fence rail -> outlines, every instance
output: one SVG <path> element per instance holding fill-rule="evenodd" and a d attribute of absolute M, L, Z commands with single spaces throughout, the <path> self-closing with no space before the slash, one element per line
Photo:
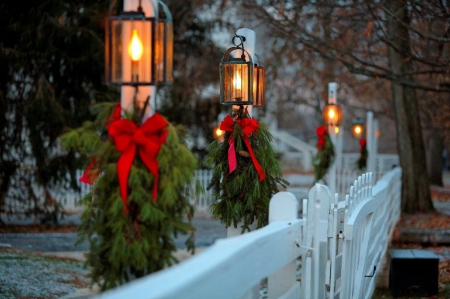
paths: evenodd
<path fill-rule="evenodd" d="M 344 201 L 339 201 L 337 195 L 332 195 L 327 186 L 318 184 L 310 190 L 308 198 L 303 200 L 304 216 L 298 220 L 296 197 L 288 192 L 279 192 L 271 199 L 269 211 L 269 225 L 254 232 L 219 241 L 201 253 L 182 263 L 99 295 L 100 299 L 131 298 L 197 298 L 260 298 L 258 290 L 261 281 L 267 277 L 267 298 L 296 298 L 315 299 L 319 298 L 346 299 L 370 298 L 373 292 L 376 279 L 381 268 L 380 264 L 400 213 L 401 170 L 397 168 L 384 175 L 372 188 L 372 173 L 364 174 L 355 181 Z"/>

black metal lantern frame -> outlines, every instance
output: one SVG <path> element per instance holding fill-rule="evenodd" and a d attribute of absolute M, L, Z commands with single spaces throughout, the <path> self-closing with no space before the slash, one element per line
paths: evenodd
<path fill-rule="evenodd" d="M 254 107 L 264 107 L 265 70 L 263 63 L 260 57 L 255 54 L 255 60 L 244 48 L 243 42 L 245 41 L 245 36 L 235 35 L 232 42 L 235 46 L 228 49 L 223 57 L 219 67 L 220 75 L 220 100 L 221 104 L 230 105 L 251 105 Z M 240 57 L 234 57 L 231 54 L 235 51 L 240 51 Z"/>
<path fill-rule="evenodd" d="M 105 55 L 106 63 L 106 83 L 135 86 L 146 85 L 167 84 L 173 81 L 172 73 L 173 71 L 173 30 L 172 17 L 170 11 L 162 1 L 158 1 L 159 8 L 158 13 L 164 16 L 160 18 L 156 17 L 146 17 L 140 5 L 140 3 L 136 11 L 128 11 L 122 12 L 117 16 L 111 16 L 107 19 L 106 30 L 106 51 Z"/>

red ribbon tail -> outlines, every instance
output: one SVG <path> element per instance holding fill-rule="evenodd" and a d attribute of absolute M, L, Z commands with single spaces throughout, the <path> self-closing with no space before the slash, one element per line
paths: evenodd
<path fill-rule="evenodd" d="M 265 179 L 265 175 L 264 171 L 257 160 L 254 154 L 250 144 L 249 140 L 247 136 L 244 136 L 243 140 L 246 145 L 249 152 L 254 166 L 259 176 L 259 181 L 263 181 Z"/>
<path fill-rule="evenodd" d="M 135 146 L 129 148 L 125 151 L 123 153 L 120 157 L 117 164 L 117 169 L 119 184 L 120 194 L 122 198 L 125 207 L 124 214 L 128 209 L 127 199 L 128 193 L 128 179 L 135 153 Z"/>
<path fill-rule="evenodd" d="M 141 152 L 141 158 L 142 160 L 149 170 L 153 175 L 154 179 L 153 183 L 152 200 L 156 202 L 159 183 L 158 163 L 156 160 L 149 159 L 149 157 L 142 154 Z"/>
<path fill-rule="evenodd" d="M 98 173 L 92 171 L 92 168 L 97 166 L 97 161 L 95 157 L 88 165 L 82 175 L 79 179 L 80 182 L 92 185 L 99 175 Z"/>
<path fill-rule="evenodd" d="M 234 142 L 230 137 L 229 145 L 228 154 L 229 174 L 235 170 L 237 165 L 236 156 L 236 154 Z"/>
<path fill-rule="evenodd" d="M 80 182 L 88 184 L 92 184 L 93 183 L 89 177 L 86 173 L 85 171 L 79 179 Z"/>

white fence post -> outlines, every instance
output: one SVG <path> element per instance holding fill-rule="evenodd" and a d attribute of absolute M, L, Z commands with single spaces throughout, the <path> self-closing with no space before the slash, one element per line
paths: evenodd
<path fill-rule="evenodd" d="M 279 298 L 282 294 L 286 295 L 290 290 L 289 294 L 293 298 L 299 298 L 300 294 L 300 285 L 296 281 L 296 270 L 297 264 L 295 260 L 294 260 L 273 274 L 268 277 L 268 298 L 271 299 Z M 289 192 L 279 192 L 272 197 L 269 206 L 269 224 L 278 221 L 286 221 L 298 219 L 298 202 L 295 196 Z M 300 247 L 300 234 L 297 240 L 297 244 L 292 244 L 292 246 Z M 291 297 L 282 297 L 285 298 L 291 298 Z"/>
<path fill-rule="evenodd" d="M 310 249 L 302 258 L 302 280 L 302 289 L 305 295 L 305 299 L 325 298 L 327 290 L 326 287 L 327 278 L 328 258 L 327 254 L 328 250 L 327 240 L 329 220 L 329 213 L 332 200 L 332 196 L 328 186 L 317 184 L 310 190 L 306 213 L 302 216 L 306 218 L 305 241 L 303 246 Z"/>

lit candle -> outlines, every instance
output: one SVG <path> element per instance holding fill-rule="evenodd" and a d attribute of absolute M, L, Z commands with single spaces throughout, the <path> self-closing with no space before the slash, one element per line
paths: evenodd
<path fill-rule="evenodd" d="M 333 110 L 335 109 L 330 109 L 328 113 L 329 118 L 332 120 L 334 120 L 334 119 L 336 115 L 335 111 Z"/>
<path fill-rule="evenodd" d="M 237 90 L 241 90 L 242 86 L 242 81 L 240 76 L 238 72 L 236 72 L 233 80 L 233 84 L 235 89 Z"/>
<path fill-rule="evenodd" d="M 132 79 L 130 79 L 134 82 L 138 82 L 139 81 L 139 77 L 138 75 L 139 71 L 138 66 L 139 68 L 139 60 L 141 59 L 143 52 L 143 45 L 138 35 L 137 30 L 133 30 L 131 41 L 129 45 L 128 50 L 132 63 L 132 69 L 131 73 Z"/>

